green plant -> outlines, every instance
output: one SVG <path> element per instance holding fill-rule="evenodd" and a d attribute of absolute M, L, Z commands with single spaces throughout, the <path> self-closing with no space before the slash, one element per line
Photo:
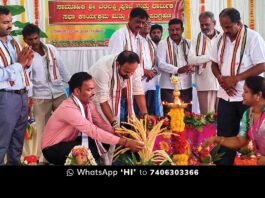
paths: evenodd
<path fill-rule="evenodd" d="M 186 111 L 184 121 L 187 126 L 187 127 L 196 128 L 199 130 L 201 128 L 207 124 L 207 121 L 205 117 L 207 116 L 203 115 L 198 115 L 193 113 L 187 112 Z"/>
<path fill-rule="evenodd" d="M 120 157 L 121 161 L 126 165 L 134 166 L 137 165 L 152 165 L 152 162 L 150 160 L 147 162 L 142 161 L 144 160 L 139 159 L 139 155 L 136 153 L 123 153 L 125 154 L 121 154 Z"/>
<path fill-rule="evenodd" d="M 5 6 L 10 10 L 12 16 L 15 16 L 20 14 L 24 12 L 25 12 L 25 8 L 23 6 L 19 5 L 9 5 Z M 17 29 L 12 31 L 11 34 L 13 36 L 15 36 L 22 35 L 22 31 L 24 27 L 28 24 L 29 24 L 29 22 L 23 23 L 19 21 L 16 21 L 13 23 L 14 25 Z M 41 38 L 48 38 L 47 34 L 41 30 L 40 35 Z"/>
<path fill-rule="evenodd" d="M 157 163 L 150 161 L 152 160 L 144 161 L 143 159 L 139 159 L 139 155 L 136 153 L 132 153 L 132 152 L 130 153 L 125 153 L 120 155 L 120 157 L 119 157 L 123 164 L 123 165 L 134 166 L 138 165 L 139 166 L 150 166 L 157 165 Z M 165 161 L 163 163 L 159 164 L 159 165 L 161 165 L 165 166 L 165 165 L 169 166 L 173 163 L 168 160 Z"/>
<path fill-rule="evenodd" d="M 213 112 L 208 113 L 205 117 L 207 122 L 208 123 L 216 123 L 217 119 L 217 113 Z"/>
<path fill-rule="evenodd" d="M 198 160 L 200 164 L 212 164 L 222 159 L 223 155 L 225 154 L 224 152 L 220 153 L 220 145 L 218 145 L 212 148 L 208 148 L 210 147 L 204 148 L 200 147 L 192 150 L 192 155 Z"/>
<path fill-rule="evenodd" d="M 185 115 L 184 121 L 187 126 L 188 127 L 195 128 L 199 130 L 200 131 L 203 127 L 209 123 L 215 123 L 217 118 L 217 113 L 211 112 L 206 115 L 200 114 L 198 115 L 194 113 L 188 112 L 186 112 Z"/>

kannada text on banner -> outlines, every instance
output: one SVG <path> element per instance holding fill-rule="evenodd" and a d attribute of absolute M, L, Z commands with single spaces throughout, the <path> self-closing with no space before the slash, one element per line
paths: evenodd
<path fill-rule="evenodd" d="M 107 46 L 109 39 L 114 32 L 128 22 L 130 12 L 132 8 L 137 7 L 144 8 L 148 13 L 153 23 L 167 24 L 170 19 L 175 17 L 183 19 L 184 17 L 184 9 L 183 0 L 167 0 L 153 1 L 149 0 L 141 1 L 120 1 L 116 0 L 108 1 L 94 1 L 48 1 L 46 9 L 49 17 L 46 21 L 46 31 L 49 38 L 49 42 L 58 47 L 90 47 Z"/>

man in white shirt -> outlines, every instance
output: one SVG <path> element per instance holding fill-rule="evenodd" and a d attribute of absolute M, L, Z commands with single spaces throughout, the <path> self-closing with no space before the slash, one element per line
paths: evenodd
<path fill-rule="evenodd" d="M 64 65 L 55 47 L 51 45 L 46 45 L 40 41 L 40 30 L 37 25 L 31 24 L 27 24 L 24 28 L 22 32 L 25 42 L 30 46 L 31 46 L 34 52 L 34 58 L 32 64 L 31 80 L 33 85 L 32 89 L 33 107 L 35 114 L 36 125 L 37 131 L 37 145 L 36 150 L 31 154 L 35 154 L 39 156 L 40 162 L 43 162 L 43 156 L 41 150 L 41 139 L 43 132 L 45 126 L 52 112 L 60 105 L 62 101 L 66 99 L 65 87 L 65 83 L 69 82 L 70 75 Z"/>
<path fill-rule="evenodd" d="M 170 79 L 171 75 L 178 75 L 181 79 L 180 91 L 182 100 L 187 103 L 192 101 L 192 81 L 191 72 L 193 72 L 193 65 L 189 65 L 188 62 L 189 42 L 185 39 L 181 37 L 184 31 L 183 23 L 180 19 L 174 18 L 169 21 L 169 37 L 159 43 L 157 51 L 158 67 L 161 72 L 160 82 L 161 94 L 161 101 L 174 102 L 173 89 L 174 91 L 174 85 L 171 84 Z M 163 106 L 164 117 L 168 113 L 169 109 Z M 190 111 L 191 107 L 189 106 L 188 110 Z"/>
<path fill-rule="evenodd" d="M 138 7 L 139 8 L 133 8 L 130 13 L 129 18 L 128 24 L 124 27 L 116 31 L 111 37 L 109 41 L 109 50 L 110 54 L 118 54 L 125 50 L 132 51 L 139 55 L 140 60 L 139 65 L 136 71 L 135 70 L 135 75 L 139 75 L 142 76 L 144 75 L 142 67 L 142 45 L 139 33 L 140 30 L 144 25 L 146 21 L 149 17 L 148 13 L 143 9 Z M 128 113 L 126 108 L 127 104 L 126 97 L 126 90 L 125 88 L 122 92 L 123 97 L 122 98 L 122 107 L 121 111 L 122 115 L 122 120 L 125 121 L 127 120 L 127 115 Z"/>
<path fill-rule="evenodd" d="M 160 41 L 161 41 L 163 33 L 163 28 L 162 26 L 158 24 L 155 24 L 151 26 L 150 35 L 151 38 L 154 43 L 155 43 L 156 47 L 157 48 Z M 160 73 L 156 78 L 156 85 L 155 98 L 156 110 L 156 114 L 157 116 L 161 116 L 163 108 L 163 107 L 161 103 L 160 90 L 159 81 L 160 77 Z M 155 61 L 157 62 L 157 60 Z M 155 64 L 157 65 L 157 63 Z"/>
<path fill-rule="evenodd" d="M 112 54 L 118 54 L 125 50 L 132 51 L 138 54 L 139 58 L 141 54 L 140 49 L 140 45 L 141 45 L 139 32 L 140 30 L 144 25 L 146 21 L 149 17 L 147 13 L 144 9 L 140 8 L 133 8 L 130 13 L 128 24 L 124 27 L 114 32 L 109 41 L 109 52 Z"/>
<path fill-rule="evenodd" d="M 142 115 L 147 114 L 147 110 L 146 105 L 144 91 L 142 87 L 141 78 L 139 75 L 133 75 L 139 63 L 139 58 L 137 54 L 133 52 L 129 51 L 124 51 L 118 55 L 109 55 L 102 58 L 98 61 L 90 68 L 88 72 L 92 75 L 96 83 L 96 94 L 94 99 L 97 109 L 105 120 L 109 122 L 114 127 L 120 124 L 120 116 L 121 96 L 121 92 L 124 87 L 128 88 L 127 89 L 128 113 L 131 118 L 134 114 L 133 107 L 133 95 L 135 98 L 138 106 Z"/>
<path fill-rule="evenodd" d="M 240 121 L 246 108 L 242 103 L 243 97 L 242 99 L 244 80 L 248 77 L 258 75 L 265 71 L 265 43 L 262 37 L 256 32 L 248 28 L 241 23 L 241 19 L 239 11 L 233 8 L 226 8 L 219 14 L 220 23 L 224 32 L 221 38 L 214 44 L 212 52 L 212 71 L 218 80 L 221 87 L 218 91 L 217 97 L 219 97 L 217 127 L 217 132 L 218 136 L 230 137 L 237 135 L 239 131 Z M 232 165 L 235 157 L 235 151 L 222 148 L 220 152 L 226 152 L 218 164 L 223 165 Z"/>
<path fill-rule="evenodd" d="M 201 30 L 197 37 L 192 40 L 190 49 L 188 59 L 189 64 L 193 64 L 196 65 L 195 74 L 195 79 L 200 109 L 200 114 L 207 114 L 211 112 L 216 112 L 217 92 L 219 86 L 218 82 L 212 72 L 211 65 L 212 64 L 211 59 L 211 55 L 212 47 L 214 43 L 219 37 L 219 32 L 215 28 L 216 21 L 215 21 L 213 13 L 207 11 L 199 14 L 199 19 Z"/>
<path fill-rule="evenodd" d="M 155 24 L 151 26 L 150 35 L 150 36 L 152 40 L 156 45 L 157 47 L 158 45 L 161 40 L 163 32 L 163 28 L 162 26 L 158 24 Z"/>
<path fill-rule="evenodd" d="M 155 94 L 157 78 L 158 69 L 157 69 L 155 57 L 156 57 L 156 47 L 154 43 L 152 41 L 149 35 L 151 26 L 151 21 L 152 20 L 148 19 L 143 27 L 140 31 L 141 38 L 142 40 L 142 51 L 143 63 L 142 63 L 144 71 L 144 75 L 142 78 L 142 82 L 145 93 L 147 109 L 148 109 L 148 113 L 152 115 L 155 115 L 155 102 L 156 102 L 155 98 Z"/>

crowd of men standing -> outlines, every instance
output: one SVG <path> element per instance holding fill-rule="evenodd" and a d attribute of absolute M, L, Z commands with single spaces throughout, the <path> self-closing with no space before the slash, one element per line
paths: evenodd
<path fill-rule="evenodd" d="M 27 124 L 28 91 L 31 86 L 36 120 L 39 146 L 36 154 L 40 156 L 42 162 L 46 159 L 54 164 L 63 164 L 66 156 L 75 145 L 88 143 L 93 155 L 104 164 L 111 164 L 115 145 L 119 144 L 135 151 L 141 150 L 144 146 L 142 142 L 137 141 L 124 137 L 120 137 L 115 134 L 115 128 L 120 126 L 121 122 L 134 115 L 151 119 L 157 114 L 155 98 L 157 84 L 160 88 L 161 101 L 174 102 L 173 92 L 174 87 L 170 82 L 170 76 L 175 75 L 180 76 L 180 85 L 181 99 L 185 102 L 192 102 L 192 75 L 194 75 L 201 113 L 206 114 L 214 111 L 218 111 L 218 135 L 228 137 L 236 135 L 239 131 L 240 120 L 246 107 L 242 103 L 242 98 L 244 79 L 250 76 L 259 75 L 265 71 L 265 44 L 263 38 L 256 32 L 248 28 L 242 24 L 239 12 L 233 8 L 224 9 L 218 17 L 224 33 L 215 30 L 216 22 L 213 13 L 207 11 L 200 14 L 199 19 L 201 30 L 190 42 L 183 37 L 184 29 L 183 21 L 174 17 L 168 23 L 168 37 L 162 40 L 163 28 L 157 24 L 153 24 L 147 12 L 141 8 L 133 8 L 130 13 L 129 20 L 126 26 L 116 31 L 109 40 L 109 55 L 102 58 L 89 68 L 88 74 L 81 72 L 74 75 L 71 79 L 55 47 L 44 43 L 40 41 L 40 29 L 31 23 L 23 29 L 23 37 L 28 46 L 23 48 L 10 36 L 12 25 L 12 18 L 10 12 L 4 7 L 0 5 L 0 131 L 0 164 L 4 164 L 4 156 L 7 155 L 7 164 L 14 165 L 19 164 L 23 146 L 25 131 Z M 218 164 L 225 165 L 232 165 L 236 152 L 229 150 L 225 150 L 225 155 Z M 66 99 L 64 88 L 69 81 L 71 97 Z M 163 107 L 164 116 L 168 113 L 169 109 Z"/>

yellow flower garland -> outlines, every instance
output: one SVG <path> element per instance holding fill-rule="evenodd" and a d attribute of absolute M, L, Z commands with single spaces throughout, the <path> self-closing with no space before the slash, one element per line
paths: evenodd
<path fill-rule="evenodd" d="M 185 154 L 177 154 L 173 155 L 173 159 L 172 157 L 173 163 L 174 161 L 176 165 L 188 165 L 189 155 Z"/>
<path fill-rule="evenodd" d="M 232 7 L 232 0 L 227 0 L 227 7 L 230 8 Z"/>
<path fill-rule="evenodd" d="M 184 0 L 184 6 L 185 16 L 186 32 L 186 39 L 191 39 L 191 4 L 190 0 Z"/>
<path fill-rule="evenodd" d="M 184 118 L 185 117 L 184 110 L 183 108 L 172 108 L 169 112 L 168 114 L 171 118 L 170 127 L 171 125 L 171 130 L 174 132 L 183 132 L 185 127 Z"/>
<path fill-rule="evenodd" d="M 255 10 L 255 0 L 250 0 L 249 3 L 250 8 L 249 9 L 249 13 L 250 11 L 249 16 L 249 27 L 254 30 L 255 28 L 255 12 L 254 14 Z"/>
<path fill-rule="evenodd" d="M 21 22 L 24 23 L 26 22 L 26 16 L 24 11 L 21 15 Z M 25 7 L 25 0 L 20 0 L 20 5 L 21 5 Z"/>
<path fill-rule="evenodd" d="M 201 14 L 203 12 L 205 12 L 205 0 L 200 0 L 200 10 Z"/>

